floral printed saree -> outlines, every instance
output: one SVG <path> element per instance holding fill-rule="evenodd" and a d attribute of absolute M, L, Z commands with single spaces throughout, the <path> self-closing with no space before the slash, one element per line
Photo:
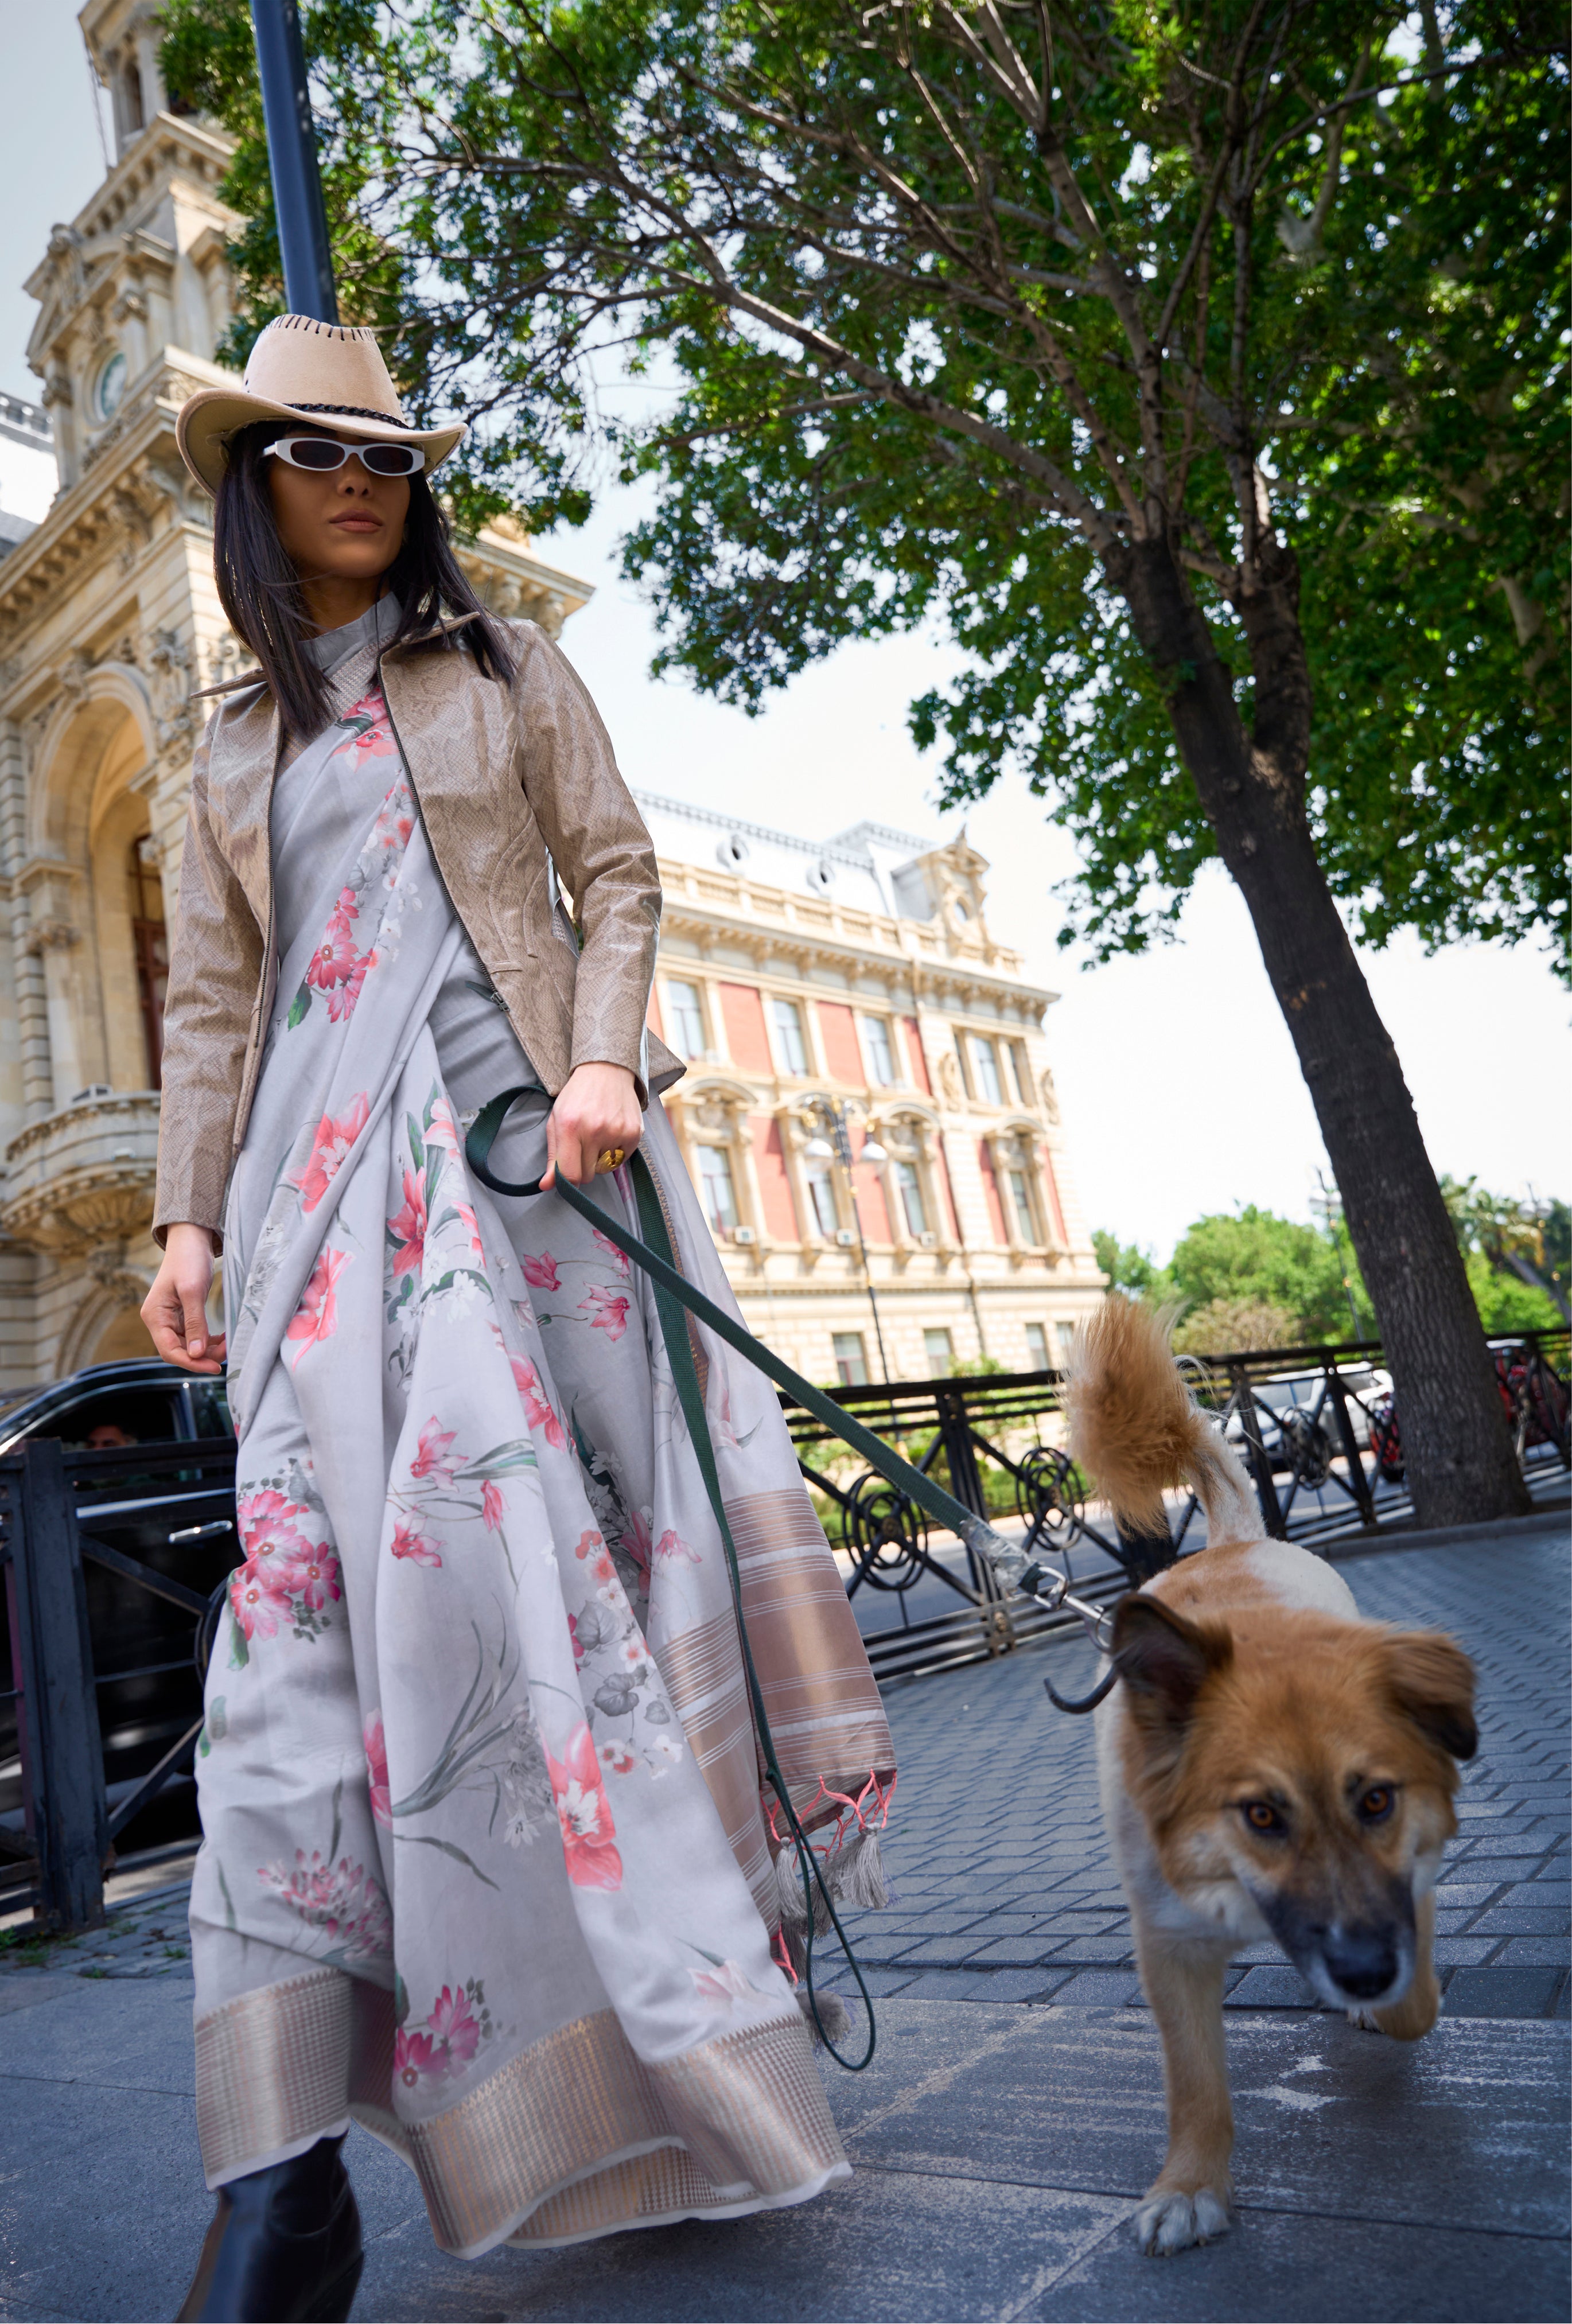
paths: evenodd
<path fill-rule="evenodd" d="M 440 881 L 375 680 L 375 615 L 318 643 L 338 715 L 277 778 L 273 813 L 280 999 L 227 1217 L 225 1274 L 243 1554 L 210 1666 L 198 1768 L 205 1837 L 192 1894 L 199 2133 L 210 2186 L 283 2158 L 357 2119 L 416 2169 L 441 2247 L 471 2257 L 506 2239 L 545 2246 L 687 2216 L 726 2217 L 807 2199 L 847 2172 L 791 1980 L 728 1576 L 643 1278 L 558 1197 L 497 1198 L 466 1170 L 463 1126 L 495 1091 L 534 1077 Z M 807 1498 L 772 1390 L 747 1365 L 697 1333 L 708 1418 L 742 1572 L 744 1613 L 783 1769 L 833 1870 L 882 1817 L 892 1775 L 889 1735 L 837 1574 Z M 714 1299 L 729 1294 L 657 1100 L 643 1141 L 683 1266 Z M 549 1098 L 515 1106 L 493 1166 L 515 1182 L 540 1174 Z M 596 1181 L 596 1199 L 634 1223 L 623 1174 Z"/>

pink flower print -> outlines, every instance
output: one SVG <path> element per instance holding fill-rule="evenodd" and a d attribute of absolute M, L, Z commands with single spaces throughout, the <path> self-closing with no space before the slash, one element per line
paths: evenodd
<path fill-rule="evenodd" d="M 386 1744 L 380 1711 L 374 1711 L 364 1722 L 363 1738 L 368 1769 L 370 1806 L 375 1821 L 386 1828 L 392 1828 L 391 1794 Z"/>
<path fill-rule="evenodd" d="M 727 1960 L 708 1969 L 690 1971 L 697 1995 L 711 2001 L 729 2010 L 736 2001 L 757 1996 L 757 1989 L 754 1987 L 738 1963 Z"/>
<path fill-rule="evenodd" d="M 337 1601 L 341 1596 L 338 1559 L 332 1552 L 323 1549 L 310 1549 L 304 1556 L 293 1560 L 288 1570 L 288 1585 L 292 1597 L 297 1597 L 310 1610 L 319 1611 L 330 1600 Z"/>
<path fill-rule="evenodd" d="M 471 1257 L 477 1259 L 484 1259 L 484 1248 L 476 1214 L 472 1208 L 462 1203 L 457 1203 L 455 1207 L 458 1217 L 468 1234 Z"/>
<path fill-rule="evenodd" d="M 606 1330 L 612 1343 L 619 1341 L 625 1332 L 630 1302 L 628 1296 L 613 1293 L 606 1287 L 591 1286 L 579 1304 L 580 1311 L 591 1310 L 590 1327 Z"/>
<path fill-rule="evenodd" d="M 674 1529 L 668 1528 L 654 1546 L 654 1556 L 673 1559 L 681 1558 L 697 1565 L 701 1562 L 699 1554 L 688 1545 Z"/>
<path fill-rule="evenodd" d="M 620 1889 L 623 1877 L 622 1858 L 615 1845 L 615 1828 L 588 1725 L 580 1723 L 571 1734 L 562 1763 L 547 1751 L 547 1765 L 558 1813 L 569 1877 L 572 1884 L 607 1890 Z"/>
<path fill-rule="evenodd" d="M 345 1114 L 338 1118 L 324 1114 L 315 1134 L 311 1152 L 303 1170 L 288 1180 L 301 1191 L 303 1210 L 309 1213 L 318 1206 L 349 1155 L 369 1116 L 369 1101 L 366 1093 L 356 1094 Z"/>
<path fill-rule="evenodd" d="M 424 1241 L 427 1231 L 426 1174 L 423 1167 L 416 1172 L 406 1168 L 402 1175 L 404 1205 L 387 1221 L 388 1231 L 399 1239 L 399 1246 L 393 1254 L 392 1269 L 395 1276 L 418 1274 L 422 1264 Z"/>
<path fill-rule="evenodd" d="M 588 1557 L 593 1551 L 603 1546 L 603 1537 L 598 1531 L 587 1530 L 581 1536 L 575 1548 L 574 1554 L 577 1559 L 582 1561 Z"/>
<path fill-rule="evenodd" d="M 560 1287 L 557 1264 L 550 1251 L 535 1256 L 525 1254 L 522 1259 L 522 1271 L 526 1284 L 532 1287 L 555 1292 Z"/>
<path fill-rule="evenodd" d="M 395 2077 L 408 2089 L 415 2089 L 422 2077 L 431 2078 L 442 2073 L 443 2064 L 431 2034 L 422 2031 L 410 2032 L 403 2027 L 396 2032 L 393 2068 Z"/>
<path fill-rule="evenodd" d="M 281 1613 L 288 1612 L 288 1595 L 282 1585 L 282 1573 L 275 1576 L 248 1563 L 231 1575 L 228 1598 L 233 1613 L 248 1642 L 255 1638 L 270 1639 L 277 1635 Z"/>
<path fill-rule="evenodd" d="M 505 1500 L 500 1487 L 494 1481 L 488 1481 L 484 1485 L 482 1498 L 482 1513 L 484 1525 L 487 1530 L 498 1530 L 502 1526 L 506 1509 Z"/>
<path fill-rule="evenodd" d="M 591 1566 L 592 1577 L 598 1585 L 615 1584 L 616 1581 L 615 1568 L 611 1557 L 603 1549 L 595 1558 Z"/>
<path fill-rule="evenodd" d="M 303 1850 L 298 1850 L 292 1872 L 281 1864 L 259 1868 L 258 1880 L 277 1891 L 282 1898 L 310 1926 L 324 1931 L 349 1960 L 384 1957 L 391 1951 L 392 1926 L 387 1899 L 375 1879 L 345 1858 L 335 1867 L 314 1850 L 309 1863 Z"/>
<path fill-rule="evenodd" d="M 550 1445 L 558 1450 L 565 1449 L 566 1438 L 560 1421 L 547 1398 L 536 1368 L 526 1359 L 515 1356 L 510 1359 L 514 1379 L 523 1403 L 527 1425 L 532 1429 L 541 1429 Z"/>
<path fill-rule="evenodd" d="M 444 1986 L 426 2022 L 439 2037 L 445 2053 L 445 2062 L 464 2064 L 472 2060 L 479 2044 L 481 2029 L 471 2011 L 468 1997 L 462 1987 L 455 1994 Z"/>
<path fill-rule="evenodd" d="M 568 1618 L 569 1628 L 575 1658 L 576 1666 L 581 1664 L 586 1651 L 586 1646 L 579 1638 L 578 1629 L 578 1615 L 570 1612 Z"/>
<path fill-rule="evenodd" d="M 377 964 L 377 954 L 374 948 L 356 959 L 349 973 L 340 989 L 328 995 L 328 1016 L 331 1022 L 347 1022 L 351 1019 L 363 990 L 367 974 Z"/>
<path fill-rule="evenodd" d="M 437 1417 L 433 1416 L 421 1430 L 417 1454 L 411 1465 L 411 1478 L 448 1485 L 454 1483 L 458 1464 L 448 1450 L 456 1440 L 457 1431 L 442 1432 Z"/>
<path fill-rule="evenodd" d="M 652 1538 L 648 1513 L 641 1509 L 634 1509 L 620 1536 L 622 1547 L 643 1576 L 648 1577 L 652 1561 Z"/>
<path fill-rule="evenodd" d="M 374 692 L 364 697 L 343 715 L 341 723 L 347 724 L 352 720 L 364 719 L 372 722 L 354 738 L 353 747 L 364 757 L 377 758 L 394 755 L 397 748 L 388 719 L 385 703 L 380 693 Z"/>
<path fill-rule="evenodd" d="M 441 1567 L 443 1561 L 441 1555 L 429 1540 L 421 1535 L 417 1523 L 400 1518 L 397 1522 L 390 1547 L 393 1557 L 411 1560 L 420 1565 L 430 1568 Z"/>
<path fill-rule="evenodd" d="M 353 973 L 356 956 L 352 930 L 348 920 L 338 911 L 330 917 L 322 940 L 308 964 L 303 982 L 326 992 L 346 981 Z"/>
<path fill-rule="evenodd" d="M 433 1102 L 430 1123 L 426 1131 L 427 1144 L 436 1146 L 457 1159 L 459 1148 L 458 1125 L 449 1104 L 445 1098 L 438 1096 Z"/>
<path fill-rule="evenodd" d="M 629 1674 L 637 1674 L 645 1667 L 648 1658 L 647 1649 L 642 1637 L 635 1637 L 624 1641 L 619 1650 L 619 1659 Z"/>
<path fill-rule="evenodd" d="M 247 1561 L 259 1568 L 276 1572 L 297 1555 L 310 1551 L 311 1545 L 291 1521 L 306 1512 L 274 1489 L 264 1488 L 238 1499 L 237 1508 L 241 1537 Z"/>
<path fill-rule="evenodd" d="M 296 1313 L 285 1332 L 285 1341 L 300 1343 L 293 1362 L 298 1363 L 307 1348 L 332 1336 L 337 1328 L 336 1283 L 353 1256 L 349 1252 L 324 1248 L 319 1255 Z"/>
<path fill-rule="evenodd" d="M 635 1754 L 628 1744 L 614 1738 L 602 1744 L 599 1748 L 599 1757 L 603 1766 L 614 1774 L 624 1775 L 631 1771 L 635 1764 Z"/>
<path fill-rule="evenodd" d="M 628 1272 L 629 1261 L 625 1254 L 598 1228 L 592 1228 L 592 1238 L 611 1262 L 625 1278 Z"/>

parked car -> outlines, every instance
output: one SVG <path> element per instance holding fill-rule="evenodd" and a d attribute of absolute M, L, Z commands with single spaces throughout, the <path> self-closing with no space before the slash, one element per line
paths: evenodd
<path fill-rule="evenodd" d="M 13 1454 L 30 1438 L 58 1438 L 66 1452 L 67 1477 L 80 1533 L 156 1577 L 209 1600 L 238 1560 L 233 1495 L 233 1431 L 222 1378 L 191 1377 L 160 1360 L 147 1358 L 91 1367 L 62 1379 L 0 1398 L 0 1457 Z M 83 1577 L 108 1802 L 113 1813 L 200 1717 L 202 1689 L 193 1654 L 196 1622 L 191 1609 L 88 1554 L 83 1559 Z M 116 1839 L 119 1858 L 195 1839 L 197 1825 L 193 1781 L 184 1755 L 171 1782 L 137 1811 Z M 25 1843 L 17 1702 L 0 1700 L 0 1886 L 23 1874 L 15 1850 Z M 201 1465 L 171 1465 L 166 1448 L 184 1443 L 204 1447 Z M 14 1601 L 0 1597 L 5 1669 L 14 1669 L 9 1629 Z M 139 1465 L 137 1453 L 161 1447 L 157 1460 Z M 73 1471 L 73 1456 L 89 1456 Z"/>
<path fill-rule="evenodd" d="M 1326 1480 L 1333 1462 L 1345 1455 L 1336 1404 L 1326 1384 L 1326 1376 L 1319 1369 L 1251 1380 L 1254 1425 L 1273 1473 L 1293 1474 L 1306 1489 L 1314 1490 Z M 1365 1365 L 1343 1370 L 1339 1375 L 1348 1398 L 1348 1417 L 1357 1444 L 1369 1425 L 1367 1416 L 1390 1391 L 1390 1376 Z M 1241 1457 L 1248 1458 L 1245 1418 L 1241 1409 L 1230 1409 L 1225 1424 L 1225 1435 Z"/>

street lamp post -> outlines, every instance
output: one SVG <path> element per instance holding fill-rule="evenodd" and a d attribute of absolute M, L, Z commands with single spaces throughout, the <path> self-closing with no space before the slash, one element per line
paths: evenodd
<path fill-rule="evenodd" d="M 810 1157 L 837 1159 L 845 1171 L 884 1384 L 891 1384 L 891 1374 L 882 1331 L 881 1320 L 857 1197 L 846 1109 L 840 1102 L 823 1099 L 803 1117 L 814 1130 L 804 1149 Z M 888 1159 L 885 1149 L 870 1133 L 865 1139 L 860 1158 L 876 1166 Z"/>
<path fill-rule="evenodd" d="M 334 325 L 339 320 L 324 199 L 321 188 L 297 0 L 251 0 L 286 301 L 291 311 Z"/>

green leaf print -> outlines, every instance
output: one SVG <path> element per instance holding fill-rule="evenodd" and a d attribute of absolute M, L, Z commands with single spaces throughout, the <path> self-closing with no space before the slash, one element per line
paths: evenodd
<path fill-rule="evenodd" d="M 302 982 L 292 1001 L 286 1020 L 286 1029 L 296 1029 L 306 1017 L 310 1008 L 312 996 L 308 985 Z"/>

